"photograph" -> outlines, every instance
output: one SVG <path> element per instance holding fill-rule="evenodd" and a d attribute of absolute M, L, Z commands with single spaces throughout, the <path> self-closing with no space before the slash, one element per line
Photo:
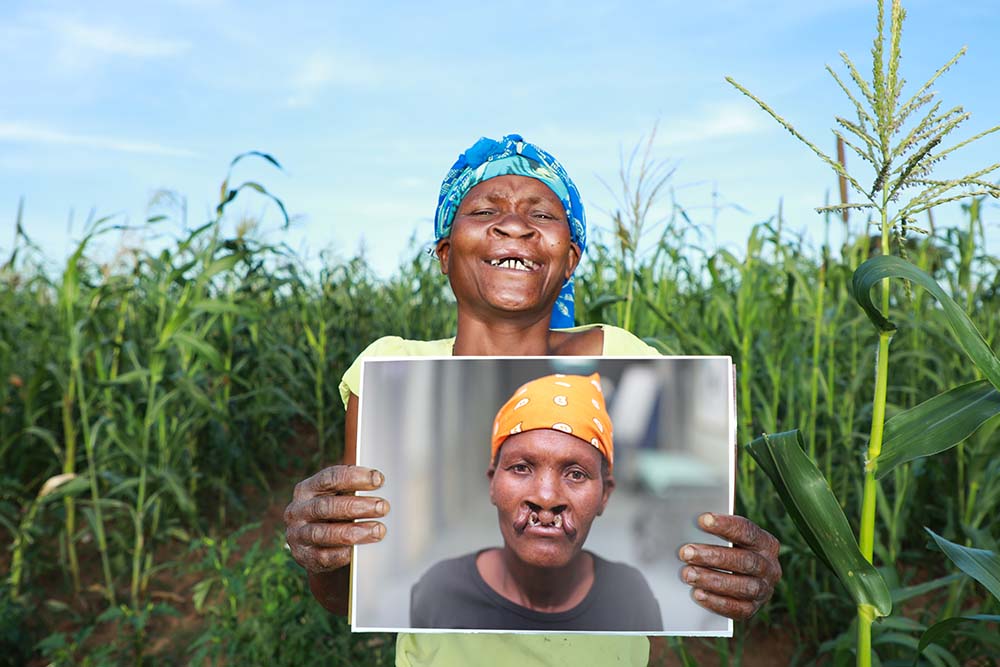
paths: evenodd
<path fill-rule="evenodd" d="M 390 505 L 383 544 L 355 549 L 353 570 L 352 625 L 354 631 L 558 632 L 732 636 L 732 621 L 696 605 L 682 579 L 678 551 L 687 542 L 712 540 L 697 529 L 696 518 L 702 512 L 732 513 L 735 445 L 734 373 L 729 357 L 597 358 L 474 358 L 370 359 L 363 362 L 358 439 L 358 465 L 381 471 L 389 481 L 378 493 Z"/>

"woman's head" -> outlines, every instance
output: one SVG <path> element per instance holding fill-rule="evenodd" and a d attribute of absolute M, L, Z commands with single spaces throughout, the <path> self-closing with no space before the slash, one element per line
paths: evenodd
<path fill-rule="evenodd" d="M 509 399 L 496 416 L 491 444 L 492 463 L 489 470 L 491 502 L 497 507 L 499 524 L 506 548 L 526 563 L 541 567 L 562 567 L 580 553 L 594 519 L 602 513 L 614 488 L 612 426 L 605 407 L 598 374 L 590 376 L 552 375 L 525 384 Z"/>
<path fill-rule="evenodd" d="M 443 271 L 448 274 L 460 306 L 480 305 L 485 294 L 487 306 L 494 296 L 489 290 L 496 277 L 505 295 L 500 295 L 495 306 L 501 310 L 520 311 L 543 307 L 552 309 L 551 327 L 555 328 L 573 326 L 573 289 L 571 276 L 586 246 L 585 216 L 577 189 L 560 164 L 549 154 L 516 135 L 508 135 L 498 141 L 482 138 L 460 156 L 442 184 L 435 220 L 435 237 Z M 522 274 L 493 273 L 487 268 L 507 258 L 512 261 L 499 268 L 518 268 Z M 457 260 L 467 261 L 467 270 L 455 272 L 452 265 Z M 542 267 L 534 267 L 528 262 L 534 254 L 547 263 Z M 531 206 L 530 198 L 545 200 L 542 212 Z M 468 200 L 471 196 L 479 199 L 474 208 Z M 532 268 L 542 268 L 543 272 L 529 275 Z M 498 221 L 504 222 L 507 228 L 496 227 Z M 490 204 L 489 210 L 483 209 L 482 203 Z M 542 221 L 560 223 L 542 225 Z M 510 256 L 497 257 L 508 251 Z"/>

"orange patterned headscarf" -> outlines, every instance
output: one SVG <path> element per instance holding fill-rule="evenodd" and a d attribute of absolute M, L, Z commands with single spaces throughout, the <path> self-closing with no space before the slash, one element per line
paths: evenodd
<path fill-rule="evenodd" d="M 598 373 L 588 376 L 555 374 L 536 379 L 521 386 L 498 412 L 495 418 L 491 443 L 491 460 L 495 459 L 500 446 L 509 436 L 526 431 L 540 429 L 551 429 L 565 432 L 581 439 L 597 448 L 608 461 L 609 471 L 613 469 L 613 450 L 612 425 L 606 408 Z"/>

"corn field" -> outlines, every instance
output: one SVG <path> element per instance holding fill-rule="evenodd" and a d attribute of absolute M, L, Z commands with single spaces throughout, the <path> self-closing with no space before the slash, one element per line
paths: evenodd
<path fill-rule="evenodd" d="M 20 242 L 0 274 L 0 375 L 3 385 L 0 425 L 0 529 L 3 533 L 0 659 L 9 664 L 392 664 L 392 640 L 384 636 L 350 635 L 343 620 L 329 617 L 308 595 L 303 574 L 283 550 L 279 524 L 260 525 L 267 506 L 284 507 L 290 485 L 317 466 L 335 462 L 342 448 L 343 414 L 337 392 L 339 376 L 364 345 L 387 331 L 414 339 L 451 335 L 455 311 L 447 286 L 427 255 L 419 252 L 389 280 L 377 280 L 361 257 L 309 272 L 284 248 L 261 245 L 248 234 L 226 235 L 222 209 L 218 217 L 154 254 L 139 250 L 105 265 L 88 259 L 89 245 L 116 233 L 114 220 L 97 220 L 61 273 L 50 277 L 19 219 Z M 805 424 L 809 451 L 850 516 L 860 503 L 861 484 L 856 475 L 870 419 L 864 408 L 873 383 L 872 331 L 848 294 L 850 273 L 873 252 L 873 240 L 855 228 L 844 247 L 812 249 L 781 231 L 788 225 L 779 217 L 752 227 L 741 253 L 698 247 L 698 229 L 677 204 L 671 217 L 648 226 L 657 239 L 640 251 L 636 217 L 625 211 L 614 234 L 604 234 L 577 275 L 579 321 L 625 324 L 667 354 L 732 354 L 738 369 L 739 442 Z M 1000 530 L 994 516 L 1000 503 L 1000 436 L 995 418 L 957 447 L 938 457 L 919 459 L 894 471 L 880 486 L 878 560 L 900 610 L 875 628 L 875 642 L 886 665 L 896 656 L 909 665 L 921 628 L 955 613 L 997 613 L 997 601 L 928 548 L 924 525 L 954 542 L 996 551 Z M 747 639 L 780 628 L 800 664 L 843 661 L 853 609 L 835 577 L 812 555 L 751 457 L 740 455 L 737 509 L 780 537 L 785 574 L 771 603 L 730 642 L 674 641 L 667 657 L 688 663 L 700 643 L 726 664 L 741 664 Z M 906 240 L 899 250 L 948 287 L 995 350 L 1000 331 L 1000 258 L 982 254 L 988 208 L 978 198 L 964 207 L 965 219 L 927 238 Z M 901 286 L 892 293 L 896 367 L 888 386 L 889 413 L 915 405 L 948 386 L 977 378 L 948 337 L 936 302 Z M 960 628 L 923 657 L 934 664 L 961 664 L 1000 652 L 994 626 Z"/>
<path fill-rule="evenodd" d="M 905 13 L 895 0 L 886 30 L 881 2 L 871 85 L 844 56 L 858 97 L 830 70 L 858 110 L 858 123 L 838 118 L 838 159 L 830 159 L 759 98 L 730 80 L 834 169 L 841 197 L 813 221 L 786 221 L 781 212 L 749 228 L 742 249 L 711 247 L 705 227 L 671 196 L 672 172 L 641 145 L 623 162 L 619 208 L 595 224 L 602 229 L 576 274 L 577 324 L 605 322 L 627 328 L 666 354 L 731 355 L 737 368 L 738 443 L 737 510 L 779 537 L 784 574 L 771 601 L 730 640 L 676 639 L 656 643 L 651 665 L 790 664 L 1000 665 L 1000 384 L 1000 258 L 987 253 L 987 234 L 996 234 L 997 185 L 985 179 L 1000 163 L 952 181 L 931 178 L 941 140 L 968 116 L 960 107 L 939 114 L 936 104 L 895 149 L 890 143 L 909 115 L 934 97 L 922 94 L 961 54 L 940 69 L 912 100 L 899 108 L 899 34 Z M 311 598 L 303 572 L 284 550 L 281 514 L 295 482 L 338 459 L 343 449 L 344 415 L 338 391 L 339 377 L 365 345 L 384 334 L 427 340 L 454 335 L 456 312 L 450 289 L 430 256 L 417 248 L 391 279 L 378 279 L 363 256 L 308 266 L 285 246 L 262 243 L 256 221 L 230 221 L 226 207 L 241 196 L 269 198 L 288 224 L 284 204 L 256 182 L 231 186 L 227 174 L 214 218 L 190 229 L 184 213 L 151 215 L 146 226 L 185 230 L 158 250 L 126 247 L 111 260 L 98 259 L 123 231 L 117 218 L 92 219 L 72 256 L 56 271 L 31 238 L 30 223 L 17 214 L 15 244 L 0 269 L 0 627 L 0 665 L 392 665 L 393 636 L 350 633 L 346 620 L 329 615 Z M 875 167 L 874 186 L 867 188 L 844 166 L 844 144 Z M 814 247 L 788 231 L 809 224 L 822 239 L 836 226 L 844 243 Z M 894 215 L 891 207 L 907 187 L 926 187 Z M 233 160 L 261 160 L 280 166 L 270 155 L 251 151 Z M 823 533 L 828 518 L 840 518 L 839 532 Z"/>

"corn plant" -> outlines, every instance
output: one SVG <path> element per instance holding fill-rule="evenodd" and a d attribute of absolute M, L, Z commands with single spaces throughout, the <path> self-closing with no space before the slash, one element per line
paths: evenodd
<path fill-rule="evenodd" d="M 815 554 L 837 574 L 857 605 L 857 665 L 872 665 L 872 622 L 891 613 L 892 601 L 888 585 L 873 563 L 878 480 L 902 464 L 955 447 L 1000 411 L 1000 361 L 962 308 L 928 273 L 905 259 L 890 254 L 893 240 L 905 255 L 908 231 L 925 231 L 915 227 L 916 216 L 944 203 L 987 195 L 1000 196 L 1000 188 L 985 179 L 1000 167 L 1000 162 L 956 178 L 940 179 L 933 174 L 936 164 L 959 149 L 999 129 L 998 125 L 946 148 L 941 145 L 970 115 L 958 106 L 944 111 L 929 87 L 965 53 L 961 50 L 902 104 L 903 81 L 899 69 L 904 12 L 900 0 L 892 0 L 887 33 L 884 2 L 879 1 L 871 81 L 865 80 L 846 53 L 841 55 L 858 93 L 854 92 L 833 69 L 827 69 L 853 105 L 857 120 L 838 118 L 835 136 L 873 169 L 872 186 L 866 187 L 838 161 L 831 159 L 765 103 L 731 78 L 727 80 L 756 103 L 850 184 L 857 201 L 822 207 L 820 211 L 858 210 L 874 216 L 880 227 L 880 256 L 864 262 L 853 274 L 851 293 L 878 331 L 875 384 L 864 472 L 859 535 L 857 540 L 826 478 L 802 448 L 802 435 L 797 431 L 762 436 L 749 445 L 750 452 L 773 482 L 786 508 Z M 898 328 L 886 318 L 891 307 L 890 278 L 905 279 L 908 292 L 914 284 L 934 296 L 955 342 L 985 379 L 961 385 L 886 419 L 890 340 Z M 872 300 L 871 291 L 880 286 L 880 307 Z"/>

